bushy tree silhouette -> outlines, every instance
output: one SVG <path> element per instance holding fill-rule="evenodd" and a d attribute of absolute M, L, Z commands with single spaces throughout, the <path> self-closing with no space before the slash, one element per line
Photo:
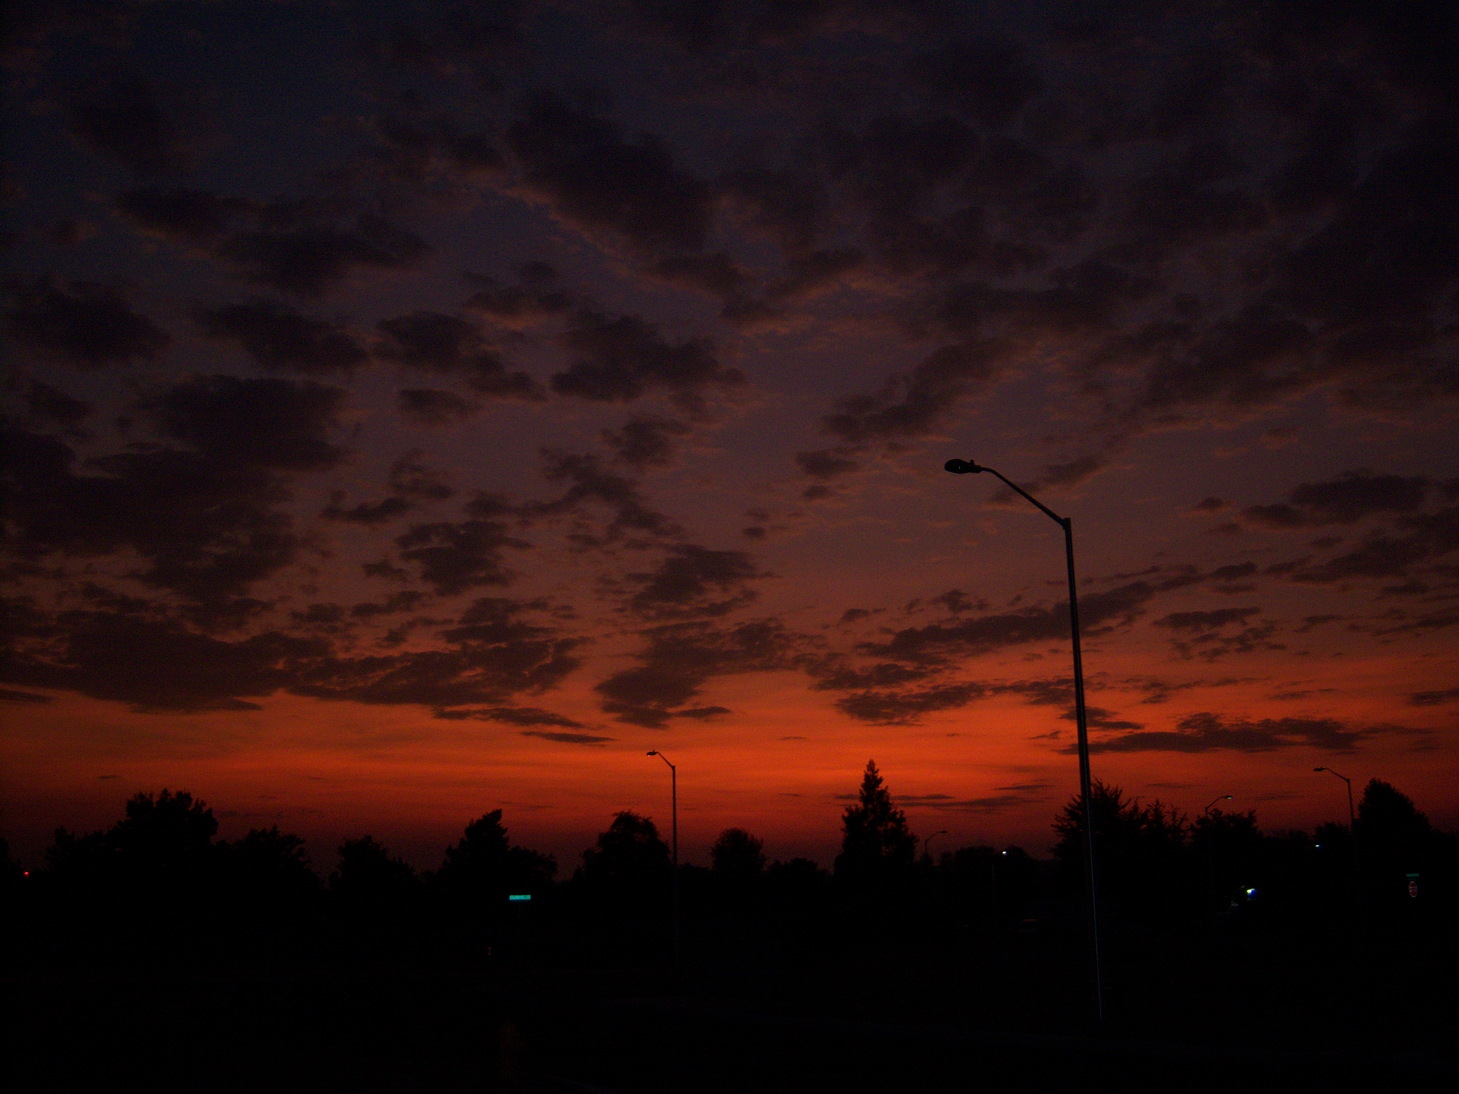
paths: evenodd
<path fill-rule="evenodd" d="M 639 956 L 656 950 L 668 952 L 672 929 L 670 904 L 672 869 L 670 850 L 651 819 L 629 810 L 616 813 L 608 829 L 598 835 L 594 847 L 584 850 L 581 865 L 574 874 L 572 887 L 576 913 L 580 922 L 596 936 L 596 947 L 605 957 Z"/>
<path fill-rule="evenodd" d="M 915 857 L 916 839 L 909 829 L 904 812 L 895 807 L 874 761 L 869 760 L 865 769 L 856 804 L 846 808 L 843 813 L 842 850 L 835 863 L 836 876 L 878 878 L 911 865 Z"/>
<path fill-rule="evenodd" d="M 712 870 L 717 879 L 731 885 L 743 885 L 751 883 L 763 873 L 767 861 L 763 849 L 763 841 L 742 828 L 733 827 L 724 829 L 710 850 Z"/>
<path fill-rule="evenodd" d="M 1387 782 L 1374 778 L 1366 786 L 1358 806 L 1354 836 L 1360 892 L 1367 907 L 1383 916 L 1392 916 L 1420 900 L 1430 908 L 1438 901 L 1447 903 L 1455 888 L 1459 843 L 1436 830 L 1411 799 Z"/>
<path fill-rule="evenodd" d="M 401 956 L 419 937 L 417 930 L 420 911 L 420 879 L 409 864 L 392 854 L 372 835 L 343 840 L 338 850 L 338 866 L 331 874 L 328 885 L 333 914 L 340 929 L 339 940 L 347 957 L 367 961 Z"/>
<path fill-rule="evenodd" d="M 580 873 L 584 878 L 618 887 L 632 888 L 666 878 L 671 868 L 669 847 L 660 836 L 654 821 L 631 811 L 619 811 L 614 817 L 608 829 L 597 836 L 595 846 L 584 852 Z"/>
<path fill-rule="evenodd" d="M 215 844 L 217 878 L 215 892 L 222 927 L 219 948 L 251 961 L 296 959 L 310 952 L 317 943 L 323 885 L 309 863 L 302 838 L 274 827 L 251 830 L 239 839 Z"/>
<path fill-rule="evenodd" d="M 462 839 L 446 850 L 443 864 L 434 877 L 435 882 L 461 898 L 476 901 L 503 898 L 511 892 L 528 892 L 549 886 L 556 872 L 556 863 L 553 857 L 510 844 L 507 828 L 502 823 L 502 810 L 496 809 L 483 815 L 466 826 Z"/>
<path fill-rule="evenodd" d="M 480 956 L 499 954 L 508 934 L 518 925 L 508 899 L 513 893 L 533 896 L 537 904 L 532 914 L 541 917 L 544 897 L 548 896 L 557 867 L 554 858 L 510 843 L 500 808 L 486 813 L 466 826 L 462 839 L 446 850 L 442 866 L 429 878 L 436 909 L 456 951 Z"/>
<path fill-rule="evenodd" d="M 1265 867 L 1264 839 L 1257 825 L 1255 811 L 1231 812 L 1214 809 L 1196 818 L 1189 828 L 1189 846 L 1193 859 L 1191 865 L 1198 893 L 1198 903 L 1210 911 L 1223 912 L 1244 904 L 1248 890 L 1264 891 L 1267 887 L 1269 873 Z"/>
<path fill-rule="evenodd" d="M 842 850 L 835 860 L 834 875 L 843 913 L 855 945 L 874 945 L 895 940 L 900 936 L 902 923 L 914 905 L 916 837 L 909 830 L 904 812 L 895 807 L 874 761 L 869 759 L 863 775 L 857 802 L 843 810 Z"/>
<path fill-rule="evenodd" d="M 1100 874 L 1101 906 L 1114 920 L 1123 919 L 1151 924 L 1172 921 L 1185 907 L 1190 886 L 1185 853 L 1188 824 L 1182 814 L 1157 800 L 1142 804 L 1139 799 L 1126 799 L 1121 789 L 1097 779 L 1092 782 L 1090 802 Z M 1087 882 L 1085 875 L 1084 812 L 1078 795 L 1068 801 L 1053 823 L 1059 838 L 1054 850 L 1066 886 L 1069 892 L 1082 892 Z"/>

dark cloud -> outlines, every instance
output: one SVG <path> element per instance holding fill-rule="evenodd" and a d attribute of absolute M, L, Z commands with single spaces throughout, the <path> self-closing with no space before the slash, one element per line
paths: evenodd
<path fill-rule="evenodd" d="M 362 602 L 351 607 L 350 614 L 354 617 L 364 619 L 413 610 L 425 599 L 425 594 L 416 590 L 404 590 L 391 595 L 382 602 Z"/>
<path fill-rule="evenodd" d="M 1138 730 L 1143 729 L 1144 724 L 1119 717 L 1116 713 L 1100 706 L 1086 705 L 1086 724 L 1088 728 L 1103 731 Z M 1069 721 L 1077 721 L 1077 712 L 1072 710 L 1062 716 Z"/>
<path fill-rule="evenodd" d="M 576 303 L 574 295 L 559 287 L 557 271 L 550 265 L 537 261 L 520 264 L 515 284 L 501 282 L 491 277 L 472 275 L 468 279 L 480 288 L 464 303 L 467 308 L 499 327 L 518 329 L 567 311 Z"/>
<path fill-rule="evenodd" d="M 774 620 L 761 620 L 721 628 L 702 622 L 674 623 L 651 629 L 638 666 L 616 673 L 596 685 L 604 710 L 620 721 L 649 728 L 662 728 L 673 717 L 702 717 L 709 708 L 686 706 L 713 676 L 794 669 L 803 664 L 806 641 Z"/>
<path fill-rule="evenodd" d="M 959 708 L 986 695 L 988 691 L 978 682 L 942 685 L 913 691 L 892 692 L 863 691 L 838 699 L 835 705 L 842 712 L 858 720 L 878 724 L 915 724 L 921 715 L 943 710 Z"/>
<path fill-rule="evenodd" d="M 155 84 L 135 74 L 113 74 L 76 84 L 67 91 L 63 104 L 71 134 L 88 149 L 143 176 L 175 172 L 187 167 L 194 152 L 193 143 L 160 101 Z"/>
<path fill-rule="evenodd" d="M 1184 658 L 1198 657 L 1209 661 L 1235 653 L 1248 653 L 1257 650 L 1282 650 L 1288 647 L 1273 639 L 1279 632 L 1278 624 L 1270 621 L 1248 625 L 1247 620 L 1261 612 L 1260 608 L 1233 608 L 1208 611 L 1193 611 L 1173 613 L 1155 621 L 1155 625 L 1167 627 L 1177 633 L 1171 643 Z"/>
<path fill-rule="evenodd" d="M 866 654 L 895 661 L 936 665 L 958 660 L 975 653 L 988 652 L 1007 646 L 1035 641 L 1066 640 L 1070 637 L 1067 602 L 1050 607 L 1037 607 L 894 631 L 885 640 L 862 643 L 858 648 Z M 1144 612 L 1146 606 L 1159 592 L 1161 587 L 1142 581 L 1079 598 L 1082 632 L 1088 636 L 1127 625 Z"/>
<path fill-rule="evenodd" d="M 440 630 L 440 637 L 451 645 L 447 648 L 348 658 L 323 658 L 299 667 L 288 689 L 305 696 L 374 704 L 417 704 L 438 708 L 438 714 L 449 708 L 470 707 L 463 717 L 480 717 L 480 707 L 499 708 L 517 695 L 541 693 L 557 685 L 580 665 L 580 639 L 559 636 L 553 629 L 528 622 L 525 614 L 540 605 L 487 597 L 474 602 L 453 625 Z M 511 714 L 490 720 L 513 722 Z"/>
<path fill-rule="evenodd" d="M 1420 692 L 1410 695 L 1409 702 L 1416 706 L 1438 706 L 1459 702 L 1459 688 L 1452 688 L 1448 689 Z"/>
<path fill-rule="evenodd" d="M 524 730 L 521 735 L 548 740 L 557 743 L 562 743 L 575 745 L 598 746 L 617 739 L 610 736 L 559 731 Z"/>
<path fill-rule="evenodd" d="M 172 338 L 152 321 L 134 311 L 126 298 L 117 289 L 87 282 L 56 282 L 46 279 L 15 290 L 13 304 L 5 311 L 4 332 L 21 350 L 81 368 L 96 368 L 138 360 L 149 361 L 159 359 L 172 344 Z"/>
<path fill-rule="evenodd" d="M 796 460 L 803 472 L 812 478 L 820 480 L 830 480 L 850 474 L 860 469 L 860 463 L 848 457 L 839 449 L 800 452 L 796 454 Z"/>
<path fill-rule="evenodd" d="M 617 431 L 603 429 L 601 436 L 606 446 L 610 448 L 620 462 L 638 471 L 671 465 L 677 453 L 680 439 L 692 433 L 690 427 L 676 420 L 656 417 L 632 418 Z"/>
<path fill-rule="evenodd" d="M 402 417 L 416 425 L 430 428 L 450 426 L 473 418 L 481 411 L 482 404 L 452 392 L 434 389 L 407 388 L 397 391 L 396 407 Z"/>
<path fill-rule="evenodd" d="M 28 704 L 45 704 L 53 701 L 53 697 L 39 693 L 22 691 L 8 688 L 0 688 L 0 702 Z"/>
<path fill-rule="evenodd" d="M 220 453 L 151 448 L 91 458 L 85 474 L 75 472 L 76 454 L 56 438 L 11 429 L 6 445 L 9 456 L 4 469 L 11 504 L 12 548 L 23 557 L 69 556 L 91 558 L 131 549 L 145 562 L 136 575 L 146 582 L 201 600 L 230 597 L 293 561 L 300 546 L 290 518 L 276 507 L 286 494 L 276 474 L 261 466 L 222 458 Z M 268 440 L 244 439 L 239 447 L 269 453 Z M 300 436 L 299 452 L 319 451 Z"/>
<path fill-rule="evenodd" d="M 391 496 L 374 503 L 359 503 L 349 508 L 341 504 L 343 497 L 342 493 L 337 493 L 321 513 L 325 519 L 368 526 L 384 524 L 414 509 L 413 503 L 404 498 Z"/>
<path fill-rule="evenodd" d="M 1405 577 L 1415 569 L 1459 550 L 1459 508 L 1448 508 L 1432 513 L 1401 517 L 1396 523 L 1395 534 L 1376 532 L 1364 538 L 1356 549 L 1322 562 L 1302 561 L 1274 572 L 1290 581 L 1307 584 L 1328 584 L 1355 579 Z"/>
<path fill-rule="evenodd" d="M 507 567 L 503 557 L 508 549 L 526 549 L 531 545 L 512 536 L 506 522 L 496 519 L 469 519 L 461 522 L 435 522 L 415 525 L 396 539 L 401 558 L 416 565 L 421 579 L 443 595 L 457 594 L 476 587 L 508 585 L 514 578 L 514 572 Z"/>
<path fill-rule="evenodd" d="M 1304 529 L 1339 524 L 1352 524 L 1372 515 L 1382 513 L 1412 513 L 1421 509 L 1430 484 L 1426 478 L 1391 475 L 1375 475 L 1365 470 L 1351 471 L 1339 479 L 1316 483 L 1302 483 L 1291 491 L 1286 502 L 1270 505 L 1249 507 L 1243 511 L 1243 517 L 1252 523 L 1275 528 Z"/>
<path fill-rule="evenodd" d="M 488 5 L 450 0 L 422 8 L 403 6 L 390 9 L 388 18 L 361 27 L 364 44 L 382 60 L 391 65 L 449 76 L 462 63 L 474 60 L 500 60 L 511 55 L 517 47 L 522 31 L 521 20 L 531 5 L 523 0 L 504 0 Z"/>
<path fill-rule="evenodd" d="M 1027 489 L 1036 490 L 1047 487 L 1070 488 L 1081 485 L 1106 469 L 1109 465 L 1108 457 L 1092 455 L 1065 462 L 1043 466 L 1035 482 Z"/>
<path fill-rule="evenodd" d="M 265 367 L 314 374 L 329 372 L 347 372 L 367 361 L 368 355 L 355 337 L 337 325 L 307 316 L 277 304 L 261 301 L 195 310 L 194 317 L 208 337 L 233 342 L 242 347 L 254 361 Z"/>
<path fill-rule="evenodd" d="M 924 88 L 930 100 L 951 109 L 989 129 L 1006 125 L 1042 90 L 1043 80 L 1030 60 L 1016 44 L 991 40 L 964 39 L 947 42 L 909 59 L 906 69 L 908 79 Z"/>
<path fill-rule="evenodd" d="M 1285 293 L 1293 306 L 1343 327 L 1358 323 L 1388 326 L 1397 319 L 1428 317 L 1454 286 L 1453 254 L 1459 251 L 1459 139 L 1454 135 L 1452 114 L 1431 127 L 1418 126 L 1405 143 L 1381 156 L 1339 207 L 1336 215 L 1287 257 Z"/>
<path fill-rule="evenodd" d="M 522 117 L 508 128 L 507 146 L 523 170 L 527 186 L 552 206 L 561 217 L 588 229 L 607 228 L 640 247 L 699 250 L 711 225 L 711 190 L 702 181 L 676 167 L 667 145 L 655 135 L 627 139 L 615 123 L 574 107 L 555 94 L 543 92 L 526 102 Z"/>
<path fill-rule="evenodd" d="M 735 201 L 745 212 L 751 226 L 775 241 L 786 253 L 807 254 L 828 223 L 829 197 L 822 176 L 809 172 L 755 166 L 733 168 L 718 179 L 718 187 L 725 198 Z"/>
<path fill-rule="evenodd" d="M 557 726 L 566 729 L 582 729 L 581 724 L 569 718 L 540 708 L 510 706 L 512 707 L 450 708 L 436 710 L 435 717 L 448 720 L 480 720 L 522 726 Z M 599 737 L 595 741 L 604 741 L 612 738 Z M 569 734 L 566 736 L 583 736 Z"/>
<path fill-rule="evenodd" d="M 259 709 L 254 700 L 265 697 L 287 685 L 298 662 L 322 654 L 326 648 L 318 641 L 271 632 L 229 642 L 190 631 L 174 620 L 101 612 L 67 612 L 53 618 L 51 641 L 33 644 L 23 643 L 12 658 L 5 678 L 18 685 L 69 690 L 95 698 L 121 701 L 140 711 L 177 710 L 191 711 Z"/>
<path fill-rule="evenodd" d="M 1052 270 L 1046 275 L 1049 285 L 1042 289 L 1005 289 L 982 281 L 957 283 L 948 289 L 940 305 L 940 318 L 954 330 L 975 333 L 1004 329 L 1044 335 L 1057 334 L 1072 337 L 1091 337 L 1113 332 L 1130 308 L 1152 292 L 1156 286 L 1149 278 L 1100 258 L 1091 258 L 1071 266 Z"/>
<path fill-rule="evenodd" d="M 935 669 L 893 662 L 884 662 L 868 666 L 854 667 L 834 661 L 812 669 L 814 680 L 813 687 L 818 690 L 857 691 L 881 691 L 921 681 L 936 673 Z"/>
<path fill-rule="evenodd" d="M 21 389 L 26 407 L 32 417 L 45 426 L 53 424 L 72 429 L 94 414 L 94 406 L 42 381 L 26 381 L 17 381 L 16 386 Z"/>
<path fill-rule="evenodd" d="M 505 159 L 491 136 L 482 132 L 459 131 L 444 114 L 417 111 L 412 115 L 386 114 L 370 119 L 367 129 L 376 142 L 373 149 L 376 172 L 396 182 L 417 185 L 438 185 L 454 176 L 494 176 L 505 167 Z"/>
<path fill-rule="evenodd" d="M 428 255 L 430 248 L 416 236 L 379 216 L 361 215 L 352 224 L 288 223 L 237 232 L 218 241 L 213 252 L 235 267 L 247 281 L 285 293 L 313 297 L 325 294 L 359 271 L 404 271 L 415 267 Z"/>
<path fill-rule="evenodd" d="M 242 217 L 253 211 L 255 207 L 243 199 L 206 191 L 185 188 L 161 189 L 126 190 L 116 198 L 115 205 L 119 214 L 143 231 L 177 243 L 206 245 L 219 237 Z"/>
<path fill-rule="evenodd" d="M 547 451 L 544 477 L 550 482 L 565 482 L 569 484 L 564 494 L 554 500 L 521 506 L 521 515 L 529 521 L 568 515 L 575 521 L 570 540 L 583 548 L 602 546 L 628 536 L 669 537 L 679 535 L 680 529 L 664 515 L 648 505 L 633 480 L 606 471 L 596 456 Z M 602 528 L 589 524 L 587 515 L 596 506 L 606 507 L 611 514 L 610 520 Z"/>
<path fill-rule="evenodd" d="M 335 425 L 346 398 L 345 390 L 311 382 L 269 378 L 243 379 L 228 376 L 197 377 L 179 384 L 142 405 L 157 421 L 163 434 L 186 443 L 217 461 L 281 471 L 320 471 L 334 466 L 343 457 L 343 450 L 326 439 L 329 429 Z"/>
<path fill-rule="evenodd" d="M 675 405 L 687 413 L 703 414 L 707 394 L 712 391 L 732 392 L 745 385 L 743 374 L 720 364 L 710 343 L 701 339 L 670 344 L 654 326 L 635 316 L 612 317 L 587 311 L 580 313 L 563 337 L 564 347 L 577 358 L 567 369 L 552 376 L 551 387 L 556 393 L 601 402 L 630 402 L 655 389 L 665 391 Z"/>
<path fill-rule="evenodd" d="M 1209 632 L 1234 624 L 1244 624 L 1249 617 L 1260 613 L 1261 608 L 1231 608 L 1206 611 L 1191 611 L 1172 613 L 1154 621 L 1156 625 L 1182 631 Z"/>
<path fill-rule="evenodd" d="M 438 501 L 448 499 L 456 493 L 441 477 L 439 473 L 430 468 L 424 461 L 425 454 L 422 450 L 414 449 L 397 458 L 391 466 L 389 482 L 392 490 L 403 496 L 425 501 Z"/>
<path fill-rule="evenodd" d="M 941 347 L 907 373 L 892 377 L 876 395 L 856 396 L 841 400 L 836 411 L 824 419 L 823 425 L 826 431 L 852 444 L 874 441 L 919 438 L 939 428 L 962 401 L 994 379 L 1000 371 L 999 357 L 1004 347 L 995 342 L 962 342 Z"/>
<path fill-rule="evenodd" d="M 522 372 L 509 372 L 501 357 L 487 345 L 479 329 L 474 323 L 455 315 L 420 311 L 379 322 L 376 353 L 383 358 L 417 370 L 461 377 L 472 391 L 480 395 L 501 398 L 533 399 L 542 397 L 538 384 Z"/>
<path fill-rule="evenodd" d="M 1377 735 L 1393 732 L 1393 726 L 1355 726 L 1330 718 L 1243 719 L 1208 713 L 1196 713 L 1182 718 L 1173 731 L 1146 730 L 1091 742 L 1091 751 L 1124 752 L 1177 752 L 1196 753 L 1218 751 L 1264 752 L 1287 748 L 1318 748 L 1332 752 L 1352 752 L 1363 742 Z"/>
<path fill-rule="evenodd" d="M 639 587 L 628 601 L 628 607 L 635 615 L 652 620 L 722 616 L 753 601 L 758 594 L 747 586 L 754 579 L 762 577 L 749 553 L 732 550 L 717 550 L 688 544 L 675 547 L 653 572 L 629 574 L 628 580 Z"/>

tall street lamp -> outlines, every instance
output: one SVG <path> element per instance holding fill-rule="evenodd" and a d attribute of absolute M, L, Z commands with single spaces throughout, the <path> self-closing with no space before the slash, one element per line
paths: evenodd
<path fill-rule="evenodd" d="M 1211 801 L 1203 810 L 1203 815 L 1209 816 L 1212 808 L 1220 801 L 1233 799 L 1235 795 L 1227 794 L 1219 796 Z"/>
<path fill-rule="evenodd" d="M 1353 800 L 1351 780 L 1330 768 L 1323 766 L 1314 767 L 1314 772 L 1326 772 L 1332 774 L 1346 783 L 1350 820 L 1350 833 L 1355 837 L 1355 814 Z"/>
<path fill-rule="evenodd" d="M 1061 517 L 999 472 L 970 460 L 953 459 L 946 462 L 944 470 L 956 474 L 989 472 L 1061 526 L 1065 539 L 1074 682 L 1081 803 L 1084 824 L 1088 885 L 1088 914 L 1096 1013 L 1099 1022 L 1104 1019 L 1103 978 L 1100 951 L 1097 878 L 1087 723 L 1082 667 L 1071 518 Z"/>
<path fill-rule="evenodd" d="M 676 964 L 679 958 L 680 940 L 680 929 L 677 806 L 677 767 L 657 750 L 649 750 L 646 755 L 657 756 L 667 764 L 671 772 L 672 875 L 671 880 L 674 955 Z"/>
<path fill-rule="evenodd" d="M 923 838 L 923 857 L 930 860 L 930 852 L 929 848 L 932 839 L 940 835 L 948 834 L 947 830 L 939 830 Z"/>

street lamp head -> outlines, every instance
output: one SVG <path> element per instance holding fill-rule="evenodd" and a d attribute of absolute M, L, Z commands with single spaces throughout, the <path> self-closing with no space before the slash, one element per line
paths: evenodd
<path fill-rule="evenodd" d="M 650 750 L 645 754 L 649 756 L 653 756 L 658 755 L 657 750 Z"/>
<path fill-rule="evenodd" d="M 959 459 L 951 459 L 945 463 L 945 470 L 950 473 L 962 474 L 983 472 L 984 468 L 977 465 L 975 461 Z"/>
<path fill-rule="evenodd" d="M 1328 769 L 1322 766 L 1314 767 L 1314 772 L 1322 772 Z"/>

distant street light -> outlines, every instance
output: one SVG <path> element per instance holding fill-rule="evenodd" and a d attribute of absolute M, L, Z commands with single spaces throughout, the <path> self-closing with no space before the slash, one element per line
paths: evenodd
<path fill-rule="evenodd" d="M 939 835 L 948 834 L 946 830 L 939 830 L 923 838 L 923 858 L 930 857 L 929 846 L 932 839 Z"/>
<path fill-rule="evenodd" d="M 996 470 L 969 460 L 953 459 L 946 462 L 944 470 L 956 474 L 989 472 L 1062 527 L 1065 541 L 1075 697 L 1075 705 L 1080 782 L 1081 807 L 1084 823 L 1088 884 L 1088 913 L 1096 1011 L 1099 1022 L 1104 1020 L 1103 976 L 1101 964 L 1097 877 L 1087 722 L 1082 667 L 1071 518 L 1060 516 Z"/>
<path fill-rule="evenodd" d="M 1346 783 L 1350 820 L 1350 832 L 1355 836 L 1355 812 L 1353 802 L 1352 787 L 1351 780 L 1332 769 L 1324 766 L 1314 767 L 1314 772 L 1326 772 L 1332 774 Z"/>
<path fill-rule="evenodd" d="M 1219 796 L 1211 801 L 1203 810 L 1203 815 L 1209 816 L 1212 808 L 1220 801 L 1225 800 L 1232 800 L 1235 795 L 1228 794 Z"/>
<path fill-rule="evenodd" d="M 645 755 L 658 757 L 667 764 L 671 772 L 672 876 L 671 877 L 673 946 L 675 962 L 679 961 L 680 943 L 679 875 L 678 864 L 677 801 L 677 767 L 657 750 L 649 750 Z"/>

